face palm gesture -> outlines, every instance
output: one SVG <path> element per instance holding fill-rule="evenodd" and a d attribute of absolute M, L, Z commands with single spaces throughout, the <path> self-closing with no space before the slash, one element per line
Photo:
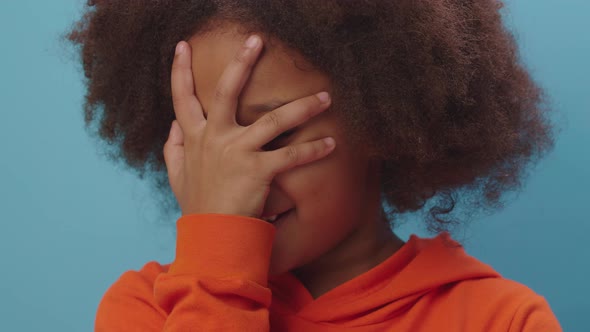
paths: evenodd
<path fill-rule="evenodd" d="M 179 42 L 172 67 L 172 93 L 176 119 L 172 124 L 169 137 L 164 146 L 164 155 L 170 183 L 183 214 L 215 213 L 239 215 L 259 218 L 263 210 L 271 183 L 275 175 L 297 166 L 321 159 L 333 151 L 335 144 L 333 138 L 328 138 L 285 146 L 272 151 L 265 151 L 261 148 L 283 132 L 301 124 L 328 108 L 330 104 L 330 98 L 326 92 L 302 98 L 271 111 L 249 126 L 241 126 L 236 123 L 236 110 L 240 94 L 251 73 L 262 47 L 262 41 L 258 36 L 252 36 L 230 61 L 218 82 L 212 104 L 207 111 L 207 117 L 195 93 L 191 63 L 191 46 L 185 42 Z"/>

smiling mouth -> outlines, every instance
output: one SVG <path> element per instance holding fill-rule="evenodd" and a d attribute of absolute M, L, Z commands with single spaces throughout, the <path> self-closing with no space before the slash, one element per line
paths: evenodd
<path fill-rule="evenodd" d="M 272 224 L 276 222 L 283 217 L 293 210 L 294 209 L 290 209 L 284 212 L 273 216 L 261 218 L 262 219 Z"/>

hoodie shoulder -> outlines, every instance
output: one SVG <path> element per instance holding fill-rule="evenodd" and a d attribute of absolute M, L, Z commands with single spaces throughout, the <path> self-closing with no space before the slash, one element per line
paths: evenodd
<path fill-rule="evenodd" d="M 102 297 L 97 310 L 95 321 L 95 327 L 96 331 L 119 331 L 119 328 L 133 330 L 149 331 L 162 329 L 166 318 L 166 313 L 157 305 L 154 295 L 154 283 L 159 274 L 163 273 L 168 271 L 169 265 L 162 265 L 154 261 L 144 265 L 139 271 L 131 270 L 124 272 L 109 288 Z M 129 322 L 141 322 L 141 326 L 130 326 Z"/>
<path fill-rule="evenodd" d="M 487 331 L 532 332 L 547 332 L 562 331 L 557 319 L 546 300 L 525 285 L 512 280 L 500 277 L 490 278 L 472 279 L 458 282 L 448 288 L 445 297 L 458 308 L 462 308 L 466 316 L 479 319 L 478 325 Z"/>

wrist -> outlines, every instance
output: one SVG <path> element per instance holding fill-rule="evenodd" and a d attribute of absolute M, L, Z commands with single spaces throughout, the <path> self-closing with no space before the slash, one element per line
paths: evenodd
<path fill-rule="evenodd" d="M 223 278 L 234 277 L 247 279 L 266 285 L 271 252 L 275 233 L 275 227 L 259 219 L 235 215 L 207 213 L 209 214 L 193 214 L 182 216 L 177 222 L 177 236 L 176 257 L 170 268 L 170 273 L 177 274 L 196 274 L 203 277 Z"/>

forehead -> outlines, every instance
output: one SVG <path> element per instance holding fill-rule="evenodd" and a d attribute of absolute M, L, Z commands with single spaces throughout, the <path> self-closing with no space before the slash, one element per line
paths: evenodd
<path fill-rule="evenodd" d="M 301 56 L 293 51 L 288 51 L 278 42 L 273 40 L 271 45 L 264 35 L 258 34 L 263 40 L 264 48 L 255 65 L 249 78 L 244 87 L 240 96 L 240 105 L 263 104 L 275 100 L 289 101 L 311 95 L 321 91 L 331 92 L 329 78 L 324 74 L 316 70 Z M 192 67 L 196 93 L 199 100 L 206 110 L 209 103 L 214 95 L 218 80 L 227 66 L 232 60 L 248 36 L 239 32 L 237 25 L 226 25 L 205 34 L 196 35 L 189 40 L 192 47 Z"/>

